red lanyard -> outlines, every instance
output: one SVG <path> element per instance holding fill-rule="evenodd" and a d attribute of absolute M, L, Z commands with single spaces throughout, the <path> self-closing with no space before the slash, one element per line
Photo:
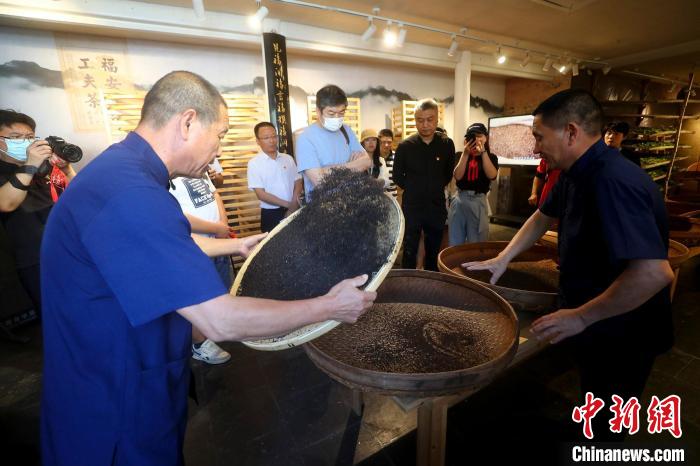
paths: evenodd
<path fill-rule="evenodd" d="M 53 202 L 55 203 L 66 188 L 68 183 L 68 181 L 64 173 L 54 164 L 52 170 L 50 174 L 50 189 Z"/>

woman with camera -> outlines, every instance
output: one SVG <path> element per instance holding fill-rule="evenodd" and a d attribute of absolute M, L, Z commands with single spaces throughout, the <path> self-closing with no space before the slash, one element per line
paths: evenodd
<path fill-rule="evenodd" d="M 498 157 L 490 153 L 488 145 L 488 131 L 483 123 L 474 123 L 468 127 L 465 136 L 465 148 L 454 170 L 454 176 L 458 189 L 458 194 L 451 202 L 448 219 L 449 223 L 449 243 L 451 247 L 466 242 L 482 242 L 488 240 L 488 209 L 486 196 L 490 189 L 491 181 L 497 177 L 498 169 Z"/>

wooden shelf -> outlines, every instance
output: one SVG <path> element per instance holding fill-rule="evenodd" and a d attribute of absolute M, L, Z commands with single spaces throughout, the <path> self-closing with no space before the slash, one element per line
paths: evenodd
<path fill-rule="evenodd" d="M 645 170 L 647 170 L 670 164 L 670 160 L 666 160 L 668 161 L 659 162 L 654 164 L 643 166 L 641 167 Z"/>

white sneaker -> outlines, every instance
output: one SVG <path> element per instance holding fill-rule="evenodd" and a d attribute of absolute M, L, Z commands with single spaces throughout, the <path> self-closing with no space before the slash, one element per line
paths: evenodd
<path fill-rule="evenodd" d="M 197 348 L 192 344 L 192 355 L 194 359 L 210 364 L 221 364 L 226 362 L 232 357 L 229 353 L 221 348 L 214 342 L 208 339 L 207 339 Z"/>

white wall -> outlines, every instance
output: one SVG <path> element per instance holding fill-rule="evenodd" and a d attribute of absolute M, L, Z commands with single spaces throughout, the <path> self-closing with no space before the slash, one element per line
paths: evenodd
<path fill-rule="evenodd" d="M 7 64 L 12 61 L 25 61 L 37 64 L 45 75 L 54 75 L 61 70 L 53 34 L 49 32 L 16 28 L 2 28 L 0 35 L 0 108 L 11 108 L 29 114 L 38 122 L 37 134 L 42 137 L 52 134 L 62 136 L 84 148 L 86 162 L 102 151 L 109 141 L 104 131 L 78 133 L 73 130 L 67 94 L 62 88 L 48 86 L 29 77 L 15 75 Z M 349 94 L 375 89 L 381 87 L 407 94 L 413 98 L 434 97 L 440 99 L 451 97 L 454 91 L 454 81 L 452 72 L 422 69 L 403 65 L 351 62 L 344 58 L 325 58 L 304 56 L 292 53 L 288 61 L 291 96 L 294 101 L 292 112 L 293 130 L 306 125 L 306 94 L 314 94 L 322 86 L 329 83 L 337 84 Z M 127 57 L 134 85 L 147 89 L 161 76 L 170 71 L 181 69 L 200 73 L 223 91 L 264 92 L 261 87 L 252 88 L 254 79 L 263 76 L 262 54 L 259 50 L 238 49 L 227 47 L 211 47 L 131 39 L 126 41 Z M 398 100 L 394 95 L 370 95 L 361 98 L 362 126 L 382 129 Z M 505 81 L 500 78 L 472 76 L 472 95 L 487 100 L 493 105 L 502 107 L 505 99 Z M 470 119 L 486 123 L 489 115 L 479 108 L 472 108 Z M 445 126 L 449 131 L 453 126 L 453 105 L 447 105 Z M 462 134 L 455 138 L 460 142 Z"/>

